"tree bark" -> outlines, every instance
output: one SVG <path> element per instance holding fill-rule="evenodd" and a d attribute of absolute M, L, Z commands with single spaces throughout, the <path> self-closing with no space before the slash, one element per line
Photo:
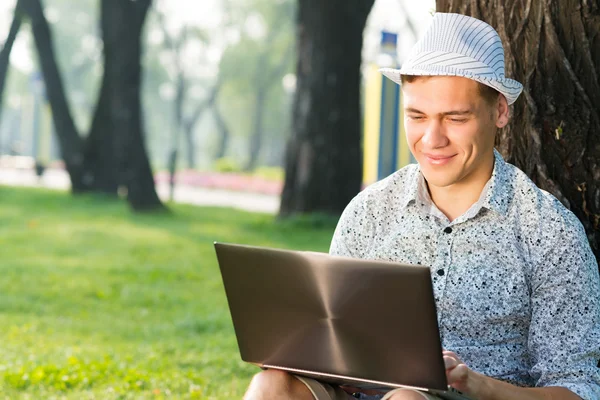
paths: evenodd
<path fill-rule="evenodd" d="M 85 140 L 84 145 L 84 163 L 82 177 L 82 182 L 77 185 L 80 192 L 89 191 L 98 191 L 112 196 L 116 196 L 118 192 L 119 182 L 116 155 L 113 150 L 113 143 L 115 134 L 114 129 L 114 124 L 111 118 L 110 91 L 111 79 L 106 73 L 103 74 L 99 96 L 96 105 L 89 134 Z"/>
<path fill-rule="evenodd" d="M 351 199 L 360 191 L 362 176 L 360 99 L 360 69 L 364 27 L 374 0 L 298 0 L 297 41 L 298 45 L 297 76 L 297 88 L 294 99 L 292 135 L 287 146 L 286 175 L 280 210 L 280 218 L 300 213 L 318 212 L 339 215 Z"/>
<path fill-rule="evenodd" d="M 151 0 L 124 1 L 120 0 L 101 0 L 101 23 L 104 45 L 104 60 L 107 90 L 106 101 L 109 106 L 110 121 L 112 121 L 113 147 L 120 185 L 127 189 L 127 199 L 131 207 L 137 211 L 160 209 L 164 207 L 156 194 L 153 176 L 145 147 L 140 97 L 141 79 L 141 35 L 144 23 Z"/>
<path fill-rule="evenodd" d="M 84 159 L 82 151 L 83 143 L 76 129 L 66 98 L 62 81 L 53 50 L 52 35 L 47 21 L 44 15 L 40 0 L 19 0 L 18 4 L 23 12 L 29 17 L 38 54 L 41 71 L 44 79 L 48 100 L 52 109 L 54 126 L 57 134 L 62 156 L 71 179 L 73 191 L 77 191 L 82 180 Z"/>
<path fill-rule="evenodd" d="M 454 0 L 437 0 L 437 11 L 456 12 L 480 18 L 496 28 L 502 39 L 506 55 L 507 75 L 522 82 L 524 86 L 523 96 L 514 104 L 512 122 L 497 136 L 497 147 L 507 160 L 523 170 L 540 187 L 550 192 L 574 212 L 582 222 L 597 260 L 600 259 L 600 22 L 600 3 L 582 0 L 472 0 L 466 3 Z"/>
<path fill-rule="evenodd" d="M 16 4 L 13 18 L 7 39 L 4 42 L 1 50 L 0 51 L 0 122 L 1 120 L 1 116 L 3 103 L 5 82 L 7 78 L 11 51 L 16 38 L 22 23 L 22 17 L 20 8 L 18 3 Z"/>

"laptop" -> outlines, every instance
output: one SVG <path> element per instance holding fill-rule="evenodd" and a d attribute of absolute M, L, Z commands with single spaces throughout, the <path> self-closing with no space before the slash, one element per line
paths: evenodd
<path fill-rule="evenodd" d="M 407 387 L 426 391 L 446 399 L 468 399 L 447 385 L 429 267 L 386 262 L 339 257 L 321 253 L 283 250 L 234 244 L 214 243 L 237 340 L 242 360 L 265 369 L 277 369 L 329 383 L 367 389 L 388 391 L 394 388 Z"/>

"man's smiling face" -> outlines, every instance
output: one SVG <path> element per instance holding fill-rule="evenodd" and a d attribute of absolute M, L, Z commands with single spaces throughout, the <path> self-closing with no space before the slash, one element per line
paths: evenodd
<path fill-rule="evenodd" d="M 505 126 L 508 121 L 508 106 L 504 97 L 500 95 L 493 103 L 482 96 L 478 82 L 463 77 L 443 76 L 432 77 L 419 77 L 402 85 L 405 120 L 405 127 L 409 147 L 430 187 L 449 187 L 453 185 L 461 186 L 488 180 L 494 157 L 493 152 L 496 129 Z"/>

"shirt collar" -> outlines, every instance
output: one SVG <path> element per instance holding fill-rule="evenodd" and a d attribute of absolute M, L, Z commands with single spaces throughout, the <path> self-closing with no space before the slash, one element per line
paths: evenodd
<path fill-rule="evenodd" d="M 416 201 L 419 191 L 426 187 L 424 178 L 420 170 L 419 164 L 417 163 L 415 168 L 410 171 L 404 183 L 404 194 L 403 199 L 401 203 L 401 208 L 406 208 L 411 202 Z"/>
<path fill-rule="evenodd" d="M 500 153 L 494 149 L 495 161 L 494 169 L 490 179 L 484 188 L 480 197 L 481 206 L 494 211 L 504 216 L 507 214 L 511 196 L 511 186 L 509 180 L 509 171 L 506 163 Z"/>
<path fill-rule="evenodd" d="M 502 215 L 507 215 L 511 193 L 510 195 L 509 173 L 507 169 L 506 163 L 500 153 L 494 149 L 494 168 L 490 179 L 485 186 L 478 201 L 470 210 L 477 211 L 483 207 L 497 212 Z M 431 202 L 425 180 L 417 163 L 417 167 L 411 171 L 405 184 L 404 196 L 401 205 L 402 208 L 406 208 L 411 202 L 419 202 L 425 205 Z"/>

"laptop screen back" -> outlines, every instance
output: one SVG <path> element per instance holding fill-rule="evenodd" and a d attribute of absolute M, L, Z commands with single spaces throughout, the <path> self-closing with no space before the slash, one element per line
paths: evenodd
<path fill-rule="evenodd" d="M 241 356 L 244 361 L 260 365 L 273 365 L 296 369 L 396 384 L 442 390 L 447 388 L 429 268 L 392 263 L 336 257 L 321 253 L 289 251 L 216 243 L 216 249 Z"/>

